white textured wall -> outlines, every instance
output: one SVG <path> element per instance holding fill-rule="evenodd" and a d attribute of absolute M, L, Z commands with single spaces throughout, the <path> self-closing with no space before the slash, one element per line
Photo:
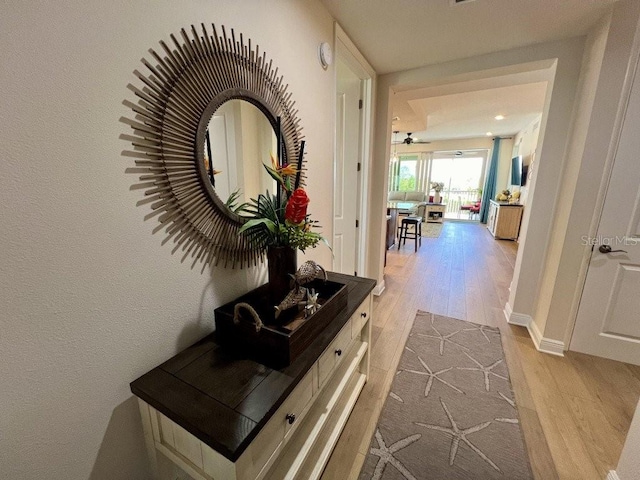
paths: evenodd
<path fill-rule="evenodd" d="M 499 157 L 498 170 L 496 180 L 496 194 L 506 189 L 512 190 L 510 183 L 511 160 L 513 157 L 513 152 L 514 138 L 505 138 L 501 140 Z"/>
<path fill-rule="evenodd" d="M 552 297 L 557 295 L 569 308 L 578 272 L 579 263 L 570 268 L 560 269 L 560 259 L 563 249 L 571 250 L 577 253 L 585 249 L 576 244 L 565 245 L 569 215 L 576 190 L 580 188 L 577 182 L 578 173 L 581 167 L 582 158 L 587 140 L 587 133 L 592 115 L 597 115 L 593 108 L 608 36 L 610 28 L 611 14 L 602 18 L 592 30 L 587 38 L 572 123 L 562 175 L 559 198 L 554 210 L 553 225 L 542 278 L 536 300 L 533 320 L 543 337 L 563 341 L 564 330 L 569 319 L 566 312 L 560 328 L 556 328 L 558 334 L 551 336 L 546 329 L 549 316 L 549 310 Z M 548 326 L 553 329 L 552 321 Z"/>
<path fill-rule="evenodd" d="M 151 235 L 155 222 L 143 220 L 150 208 L 135 206 L 142 194 L 132 188 L 137 176 L 124 172 L 133 162 L 120 154 L 128 145 L 117 137 L 128 130 L 118 119 L 129 114 L 121 101 L 133 98 L 127 87 L 147 50 L 183 27 L 202 22 L 234 27 L 260 45 L 279 68 L 295 99 L 308 144 L 310 212 L 324 225 L 327 238 L 331 238 L 331 205 L 320 198 L 332 198 L 334 91 L 332 70 L 324 71 L 317 62 L 317 44 L 333 39 L 332 19 L 316 0 L 231 0 L 170 2 L 166 0 L 31 2 L 7 2 L 0 17 L 0 220 L 0 250 L 2 254 L 0 284 L 0 477 L 13 479 L 147 479 L 147 467 L 139 416 L 128 383 L 213 329 L 213 308 L 246 290 L 258 273 L 217 268 L 200 273 L 171 253 L 170 245 L 161 246 L 162 235 Z M 314 257 L 328 265 L 331 253 L 319 246 Z"/>
<path fill-rule="evenodd" d="M 594 234 L 598 224 L 594 221 L 594 212 L 600 212 L 598 193 L 601 186 L 617 111 L 629 62 L 632 52 L 634 35 L 637 35 L 640 16 L 640 3 L 636 0 L 621 0 L 615 4 L 611 18 L 598 25 L 592 35 L 592 50 L 597 57 L 597 52 L 604 47 L 604 55 L 600 63 L 593 61 L 585 73 L 585 82 L 590 76 L 593 82 L 594 73 L 590 69 L 600 67 L 597 84 L 584 98 L 593 105 L 592 112 L 580 112 L 576 123 L 581 126 L 572 145 L 571 156 L 572 162 L 568 165 L 563 186 L 565 203 L 558 209 L 557 222 L 554 228 L 554 240 L 562 247 L 560 251 L 556 251 L 552 262 L 548 262 L 547 268 L 558 268 L 555 283 L 540 300 L 548 302 L 548 311 L 543 333 L 544 337 L 564 341 L 566 346 L 570 338 L 583 286 L 591 248 L 582 244 L 582 235 Z M 579 163 L 575 163 L 575 155 L 579 155 Z M 542 315 L 536 314 L 536 320 L 542 319 Z"/>

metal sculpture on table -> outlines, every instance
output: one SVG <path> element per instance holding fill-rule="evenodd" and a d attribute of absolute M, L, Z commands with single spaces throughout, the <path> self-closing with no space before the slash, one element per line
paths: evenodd
<path fill-rule="evenodd" d="M 327 280 L 327 274 L 324 268 L 312 260 L 308 260 L 302 265 L 292 277 L 293 286 L 291 290 L 280 304 L 275 307 L 275 318 L 277 319 L 282 312 L 288 309 L 296 306 L 305 308 L 305 317 L 315 313 L 320 306 L 318 303 L 318 294 L 304 287 L 314 279 L 321 278 L 325 281 Z"/>

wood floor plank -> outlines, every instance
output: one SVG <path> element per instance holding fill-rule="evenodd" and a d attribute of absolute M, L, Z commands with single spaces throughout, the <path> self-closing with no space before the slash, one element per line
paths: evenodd
<path fill-rule="evenodd" d="M 542 357 L 555 380 L 559 390 L 564 393 L 584 399 L 588 399 L 592 397 L 592 392 L 587 387 L 584 382 L 580 371 L 565 357 L 560 357 L 549 355 Z"/>
<path fill-rule="evenodd" d="M 374 299 L 372 333 L 371 376 L 357 403 L 323 475 L 323 480 L 356 479 L 365 458 L 378 417 L 388 393 L 417 309 L 497 327 L 501 330 L 503 347 L 535 480 L 573 479 L 580 480 L 603 480 L 607 470 L 615 465 L 640 394 L 640 368 L 573 352 L 561 357 L 548 356 L 535 350 L 526 328 L 507 324 L 503 310 L 508 297 L 518 246 L 516 242 L 495 240 L 484 226 L 468 222 L 445 222 L 440 238 L 424 238 L 418 252 L 414 252 L 413 244 L 389 251 L 385 271 L 386 292 Z"/>
<path fill-rule="evenodd" d="M 332 457 L 323 474 L 325 478 L 348 478 L 354 470 L 356 479 L 358 474 L 364 460 L 364 456 L 367 452 L 376 424 L 370 420 L 379 417 L 384 401 L 382 397 L 383 387 L 386 380 L 386 371 L 371 366 L 369 380 L 362 390 L 360 398 L 356 404 L 348 420 L 343 433 L 335 447 Z"/>
<path fill-rule="evenodd" d="M 618 430 L 626 434 L 632 419 L 634 407 L 622 397 L 618 395 L 616 391 L 612 389 L 610 384 L 604 376 L 597 370 L 596 365 L 602 359 L 579 353 L 572 352 L 567 357 L 580 373 L 581 377 L 591 394 L 591 399 L 600 403 L 610 423 Z"/>
<path fill-rule="evenodd" d="M 512 341 L 506 341 L 503 337 L 503 347 L 515 398 L 517 405 L 535 411 L 536 407 L 534 402 L 532 393 L 523 370 L 521 357 L 517 349 L 517 345 Z"/>
<path fill-rule="evenodd" d="M 406 338 L 403 334 L 407 324 L 411 324 L 415 316 L 417 310 L 413 308 L 414 300 L 415 297 L 411 295 L 400 295 L 400 304 L 404 307 L 395 311 L 386 323 L 377 341 L 372 345 L 374 349 L 371 356 L 371 366 L 386 370 L 395 369 L 396 364 L 392 364 L 398 350 L 403 348 Z"/>
<path fill-rule="evenodd" d="M 590 400 L 577 397 L 571 395 L 563 394 L 563 398 L 568 405 L 586 449 L 598 472 L 600 478 L 605 478 L 608 472 L 616 467 L 625 439 L 610 424 L 601 410 L 599 404 Z M 602 437 L 608 438 L 609 442 L 600 442 Z"/>
<path fill-rule="evenodd" d="M 552 459 L 552 456 L 536 411 L 519 405 L 518 410 L 525 440 L 525 444 L 531 461 L 531 465 L 534 478 L 544 480 L 558 480 L 559 477 Z"/>
<path fill-rule="evenodd" d="M 575 479 L 598 479 L 598 471 L 593 463 L 585 446 L 575 421 L 541 355 L 528 342 L 517 339 L 517 343 L 525 375 L 533 393 L 533 399 L 552 457 L 560 478 Z"/>

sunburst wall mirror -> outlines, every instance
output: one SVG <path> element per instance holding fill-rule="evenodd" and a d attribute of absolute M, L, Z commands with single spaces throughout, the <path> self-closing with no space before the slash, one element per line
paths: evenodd
<path fill-rule="evenodd" d="M 133 118 L 122 119 L 133 131 L 133 135 L 123 135 L 134 147 L 127 154 L 134 157 L 145 197 L 141 203 L 149 203 L 159 224 L 154 231 L 166 230 L 165 242 L 171 240 L 175 243 L 174 252 L 181 249 L 184 260 L 191 257 L 194 264 L 219 265 L 241 268 L 256 265 L 263 259 L 263 252 L 238 231 L 247 219 L 233 209 L 235 201 L 241 202 L 270 186 L 261 163 L 268 163 L 270 153 L 280 156 L 281 164 L 299 157 L 302 137 L 302 129 L 287 86 L 270 60 L 240 34 L 237 39 L 233 28 L 228 36 L 223 26 L 219 35 L 213 24 L 211 34 L 202 23 L 200 32 L 192 25 L 189 34 L 183 28 L 178 36 L 170 35 L 172 46 L 160 40 L 161 51 L 149 50 L 154 62 L 142 59 L 147 73 L 133 72 L 142 84 L 128 86 L 138 99 L 124 102 L 134 113 Z"/>

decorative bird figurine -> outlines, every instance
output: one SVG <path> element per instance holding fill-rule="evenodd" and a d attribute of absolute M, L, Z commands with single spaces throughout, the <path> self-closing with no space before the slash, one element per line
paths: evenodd
<path fill-rule="evenodd" d="M 275 318 L 277 319 L 281 313 L 283 311 L 298 305 L 303 306 L 307 304 L 304 300 L 307 295 L 307 289 L 298 285 L 296 285 L 287 295 L 278 306 L 275 307 Z"/>
<path fill-rule="evenodd" d="M 310 298 L 308 289 L 302 286 L 317 278 L 323 278 L 325 282 L 327 279 L 327 274 L 324 268 L 312 260 L 308 260 L 302 265 L 292 277 L 294 285 L 292 289 L 282 301 L 279 305 L 275 307 L 275 318 L 277 319 L 282 311 L 286 310 L 295 306 L 306 307 L 307 303 L 305 300 Z M 314 291 L 312 295 L 313 299 L 314 311 L 319 307 L 317 300 L 318 294 Z"/>
<path fill-rule="evenodd" d="M 312 260 L 308 260 L 298 269 L 294 276 L 294 280 L 297 285 L 303 285 L 308 283 L 317 278 L 323 278 L 326 282 L 327 278 L 327 274 L 324 268 Z"/>

